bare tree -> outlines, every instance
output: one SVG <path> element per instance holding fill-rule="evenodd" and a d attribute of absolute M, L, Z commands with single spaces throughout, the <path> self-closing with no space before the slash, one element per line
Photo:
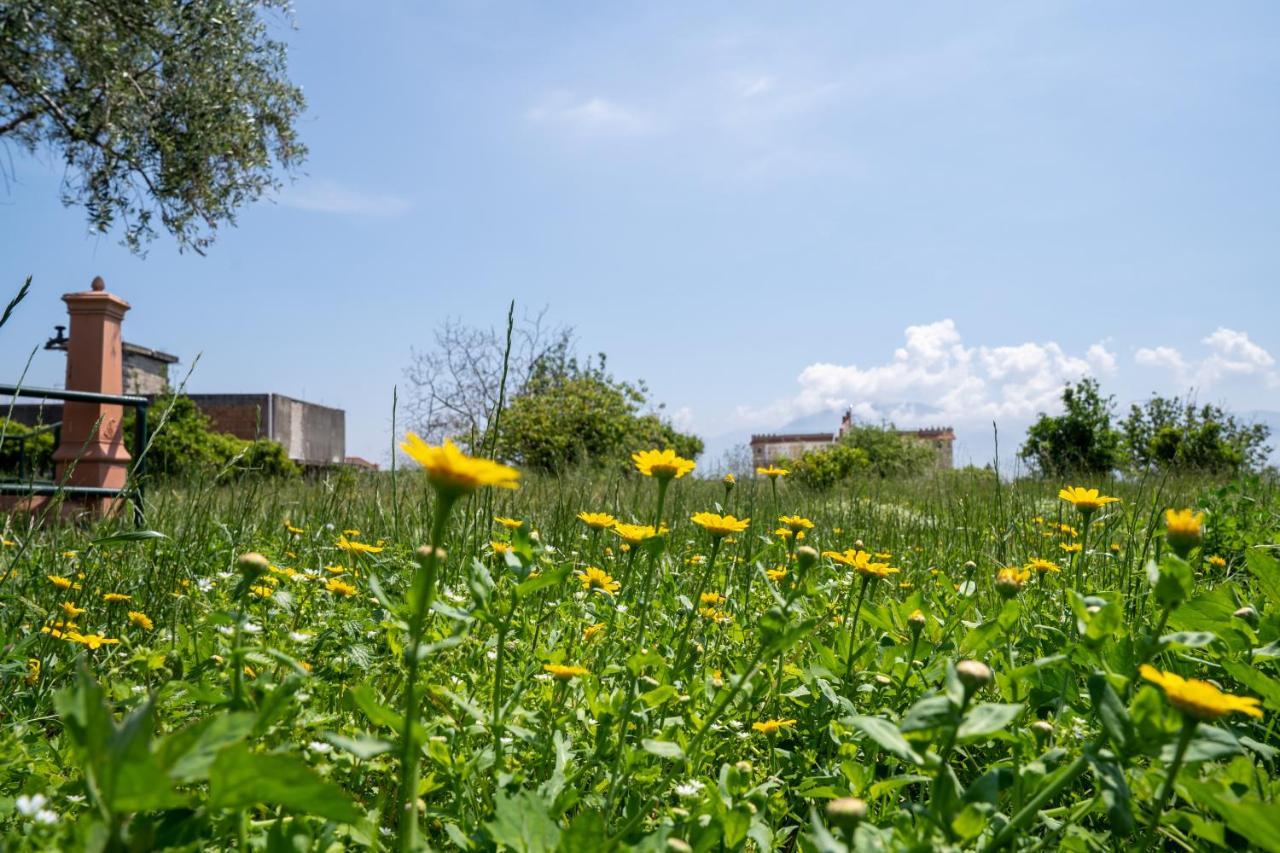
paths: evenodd
<path fill-rule="evenodd" d="M 483 433 L 498 404 L 506 343 L 505 330 L 470 326 L 456 318 L 446 318 L 433 333 L 433 346 L 427 350 L 411 350 L 411 364 L 406 369 L 408 414 L 415 430 L 426 439 L 437 442 L 447 437 L 474 443 Z M 536 365 L 548 359 L 565 359 L 572 350 L 573 332 L 569 327 L 547 328 L 545 322 L 547 308 L 533 314 L 525 314 L 513 328 L 507 380 L 508 399 L 526 385 Z"/>

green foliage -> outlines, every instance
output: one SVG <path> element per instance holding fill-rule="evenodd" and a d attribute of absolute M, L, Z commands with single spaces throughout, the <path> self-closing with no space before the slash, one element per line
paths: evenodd
<path fill-rule="evenodd" d="M 423 804 L 416 849 L 769 851 L 1275 848 L 1280 665 L 1280 562 L 1274 551 L 1279 488 L 1269 476 L 1245 478 L 1213 493 L 1208 477 L 1126 478 L 1106 486 L 1120 501 L 1091 518 L 1085 551 L 1066 557 L 1058 546 L 1084 539 L 1077 513 L 1041 480 L 996 481 L 986 470 L 906 481 L 854 476 L 837 494 L 819 495 L 788 479 L 740 479 L 735 489 L 692 476 L 670 483 L 662 515 L 669 534 L 626 552 L 611 532 L 590 533 L 575 516 L 583 509 L 649 521 L 656 511 L 654 482 L 585 467 L 552 477 L 528 470 L 519 489 L 454 503 L 440 534 L 439 594 L 416 646 L 406 631 L 416 604 L 413 570 L 436 508 L 421 478 L 402 470 L 396 514 L 384 479 L 333 476 L 285 481 L 158 480 L 148 490 L 147 532 L 119 519 L 82 527 L 8 525 L 0 550 L 0 617 L 7 640 L 0 649 L 0 848 L 20 850 L 389 850 L 407 825 L 397 804 L 404 738 L 422 759 L 412 796 Z M 1177 705 L 1139 673 L 1142 662 L 1261 701 L 1263 718 L 1235 714 L 1197 723 L 1167 806 L 1159 798 L 1186 725 Z M 1201 548 L 1182 561 L 1161 547 L 1165 506 L 1205 508 L 1207 534 L 1230 528 L 1229 567 L 1212 567 Z M 823 553 L 862 547 L 901 571 L 870 581 L 828 556 L 795 560 L 797 541 L 774 532 L 781 512 L 811 519 L 803 544 Z M 688 516 L 717 506 L 751 523 L 716 547 Z M 1036 556 L 1060 565 L 1004 598 L 996 572 Z M 588 565 L 622 582 L 612 594 L 581 586 Z M 408 658 L 419 661 L 418 700 L 402 703 Z M 43 633 L 65 618 L 70 603 L 80 638 Z M 260 552 L 271 568 L 249 573 L 236 554 Z M 563 679 L 546 664 L 582 668 Z M 143 611 L 155 625 L 128 620 L 127 611 Z"/>
<path fill-rule="evenodd" d="M 641 411 L 647 400 L 646 386 L 618 380 L 605 371 L 603 354 L 596 366 L 588 362 L 585 366 L 562 352 L 561 357 L 542 359 L 502 415 L 498 456 L 537 470 L 559 472 L 580 465 L 626 467 L 635 448 L 670 448 L 686 458 L 694 458 L 703 450 L 702 440 L 695 436 L 682 433 L 656 413 Z"/>
<path fill-rule="evenodd" d="M 891 424 L 885 426 L 857 425 L 847 428 L 840 441 L 828 448 L 808 452 L 790 463 L 790 469 L 797 480 L 812 488 L 821 489 L 830 488 L 858 473 L 869 473 L 881 478 L 906 478 L 918 475 L 930 469 L 936 462 L 936 452 L 927 444 L 908 435 L 899 434 Z"/>
<path fill-rule="evenodd" d="M 1046 476 L 1066 476 L 1072 474 L 1104 475 L 1121 467 L 1124 461 L 1122 434 L 1113 426 L 1112 417 L 1114 402 L 1112 397 L 1102 397 L 1096 379 L 1084 378 L 1075 385 L 1065 387 L 1062 396 L 1064 414 L 1055 416 L 1041 413 L 1038 420 L 1028 430 L 1026 441 L 1019 454 L 1024 461 Z"/>
<path fill-rule="evenodd" d="M 898 433 L 892 424 L 881 426 L 856 424 L 847 428 L 840 440 L 840 445 L 861 452 L 866 457 L 870 470 L 882 478 L 894 477 L 899 478 L 915 476 L 924 472 L 934 465 L 937 458 L 934 449 L 926 443 L 911 436 Z"/>
<path fill-rule="evenodd" d="M 203 473 L 251 473 L 272 477 L 291 477 L 300 474 L 298 466 L 290 460 L 281 444 L 265 439 L 246 441 L 229 434 L 213 432 L 209 418 L 201 413 L 190 398 L 178 395 L 157 398 L 151 407 L 151 427 L 155 429 L 164 413 L 168 412 L 167 418 L 151 437 L 146 462 L 149 471 L 179 477 Z M 134 416 L 131 409 L 124 419 L 125 434 L 132 440 L 134 433 Z M 140 449 L 130 446 L 130 452 L 136 456 Z"/>
<path fill-rule="evenodd" d="M 0 447 L 0 475 L 10 477 L 47 475 L 52 469 L 52 455 L 55 448 L 53 431 L 34 429 L 14 421 L 0 417 L 0 432 L 4 437 Z"/>
<path fill-rule="evenodd" d="M 174 236 L 180 247 L 203 251 L 221 224 L 234 224 L 235 210 L 281 185 L 275 167 L 294 168 L 306 154 L 294 126 L 305 104 L 301 90 L 286 78 L 286 44 L 269 37 L 268 15 L 287 7 L 282 2 L 229 0 L 14 0 L 0 6 L 0 137 L 32 152 L 48 148 L 64 164 L 63 201 L 85 206 L 91 227 L 102 233 L 122 221 L 125 243 L 136 252 L 155 235 L 154 219 Z"/>
<path fill-rule="evenodd" d="M 792 476 L 808 487 L 819 490 L 829 489 L 846 480 L 855 473 L 864 471 L 870 467 L 871 463 L 864 449 L 838 444 L 826 449 L 804 453 L 800 458 L 789 463 Z"/>
<path fill-rule="evenodd" d="M 1258 470 L 1265 463 L 1271 448 L 1266 445 L 1271 430 L 1264 424 L 1245 424 L 1219 407 L 1207 404 L 1199 407 L 1189 401 L 1185 403 L 1178 397 L 1166 398 L 1156 395 L 1141 405 L 1134 404 L 1121 425 L 1131 464 L 1139 468 L 1158 468 L 1164 470 L 1187 470 L 1217 473 L 1234 473 L 1244 470 Z"/>

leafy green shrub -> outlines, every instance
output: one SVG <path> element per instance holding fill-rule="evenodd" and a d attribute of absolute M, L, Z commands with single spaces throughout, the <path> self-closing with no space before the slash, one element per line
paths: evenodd
<path fill-rule="evenodd" d="M 1114 398 L 1101 396 L 1097 380 L 1085 378 L 1073 386 L 1065 386 L 1062 395 L 1064 414 L 1055 416 L 1041 413 L 1037 421 L 1029 428 L 1026 441 L 1019 453 L 1019 457 L 1045 476 L 1064 476 L 1070 474 L 1106 474 L 1122 466 L 1124 459 L 1122 434 L 1114 428 L 1112 421 Z"/>
<path fill-rule="evenodd" d="M 580 366 L 574 357 L 542 361 L 502 414 L 498 455 L 530 468 L 556 473 L 581 464 L 627 466 L 631 452 L 638 448 L 671 448 L 686 458 L 694 458 L 704 449 L 700 438 L 680 432 L 654 412 L 641 412 L 647 400 L 647 388 L 613 378 L 601 364 Z"/>
<path fill-rule="evenodd" d="M 27 475 L 33 472 L 37 474 L 47 473 L 52 470 L 52 455 L 55 448 L 53 432 L 48 430 L 38 432 L 34 429 L 18 422 L 0 418 L 0 432 L 5 436 L 0 446 L 0 476 L 10 477 Z"/>
<path fill-rule="evenodd" d="M 882 426 L 868 425 L 855 425 L 848 428 L 838 442 L 830 447 L 806 453 L 790 463 L 792 474 L 803 484 L 816 489 L 829 489 L 860 471 L 884 478 L 902 478 L 915 476 L 929 469 L 936 458 L 934 450 L 928 445 L 908 435 L 900 434 L 891 424 Z"/>
<path fill-rule="evenodd" d="M 1264 424 L 1244 424 L 1218 406 L 1208 404 L 1198 407 L 1177 397 L 1169 398 L 1154 396 L 1141 405 L 1133 405 L 1122 426 L 1131 463 L 1136 467 L 1227 473 L 1261 469 L 1271 449 L 1266 445 L 1271 430 Z"/>
<path fill-rule="evenodd" d="M 835 445 L 827 449 L 808 452 L 790 463 L 791 473 L 799 482 L 813 489 L 823 490 L 831 488 L 849 477 L 856 472 L 869 468 L 871 464 L 867 454 L 863 449 L 840 445 Z"/>
<path fill-rule="evenodd" d="M 280 443 L 264 439 L 246 441 L 229 434 L 212 431 L 210 418 L 202 414 L 191 399 L 183 396 L 157 397 L 151 408 L 153 433 L 147 453 L 146 464 L 149 471 L 174 476 L 186 476 L 200 472 L 219 471 L 231 467 L 231 472 L 290 477 L 300 474 L 298 466 L 289 459 Z M 125 433 L 132 443 L 134 416 L 131 410 L 125 417 Z M 136 457 L 140 449 L 130 444 L 130 452 Z"/>

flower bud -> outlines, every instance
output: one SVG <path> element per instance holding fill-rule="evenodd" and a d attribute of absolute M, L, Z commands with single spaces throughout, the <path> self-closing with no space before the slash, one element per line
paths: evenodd
<path fill-rule="evenodd" d="M 270 564 L 267 558 L 260 553 L 248 552 L 239 556 L 236 561 L 236 568 L 246 579 L 253 580 L 269 571 Z"/>
<path fill-rule="evenodd" d="M 819 557 L 818 551 L 810 546 L 805 545 L 796 549 L 796 558 L 799 571 L 805 571 L 814 565 L 817 561 Z"/>
<path fill-rule="evenodd" d="M 1036 720 L 1030 727 L 1038 742 L 1042 742 L 1053 734 L 1053 725 L 1045 720 Z"/>
<path fill-rule="evenodd" d="M 867 810 L 866 804 L 862 799 L 851 797 L 842 797 L 830 801 L 826 808 L 826 818 L 831 825 L 847 832 L 854 830 L 861 821 L 865 819 Z"/>
<path fill-rule="evenodd" d="M 1259 620 L 1258 614 L 1255 608 L 1250 605 L 1245 605 L 1234 612 L 1233 616 L 1242 620 L 1252 626 L 1256 627 Z"/>
<path fill-rule="evenodd" d="M 917 633 L 923 629 L 927 623 L 927 618 L 921 610 L 917 609 L 911 613 L 907 620 L 910 629 L 913 633 Z"/>
<path fill-rule="evenodd" d="M 858 550 L 865 550 L 865 546 L 863 540 L 857 539 L 854 543 L 854 547 Z"/>
<path fill-rule="evenodd" d="M 977 569 L 977 565 L 974 561 L 970 560 L 964 563 L 962 568 L 966 574 L 971 574 Z"/>
<path fill-rule="evenodd" d="M 966 695 L 970 695 L 977 690 L 990 684 L 993 676 L 990 668 L 985 664 L 976 660 L 965 660 L 954 665 L 958 677 L 965 689 Z"/>

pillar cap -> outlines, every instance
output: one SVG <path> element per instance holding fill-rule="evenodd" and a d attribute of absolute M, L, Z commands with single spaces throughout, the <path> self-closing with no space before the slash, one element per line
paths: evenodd
<path fill-rule="evenodd" d="M 93 278 L 90 290 L 64 294 L 61 299 L 67 304 L 69 313 L 106 313 L 121 318 L 131 307 L 129 303 L 120 297 L 106 291 L 104 279 L 100 275 Z"/>

